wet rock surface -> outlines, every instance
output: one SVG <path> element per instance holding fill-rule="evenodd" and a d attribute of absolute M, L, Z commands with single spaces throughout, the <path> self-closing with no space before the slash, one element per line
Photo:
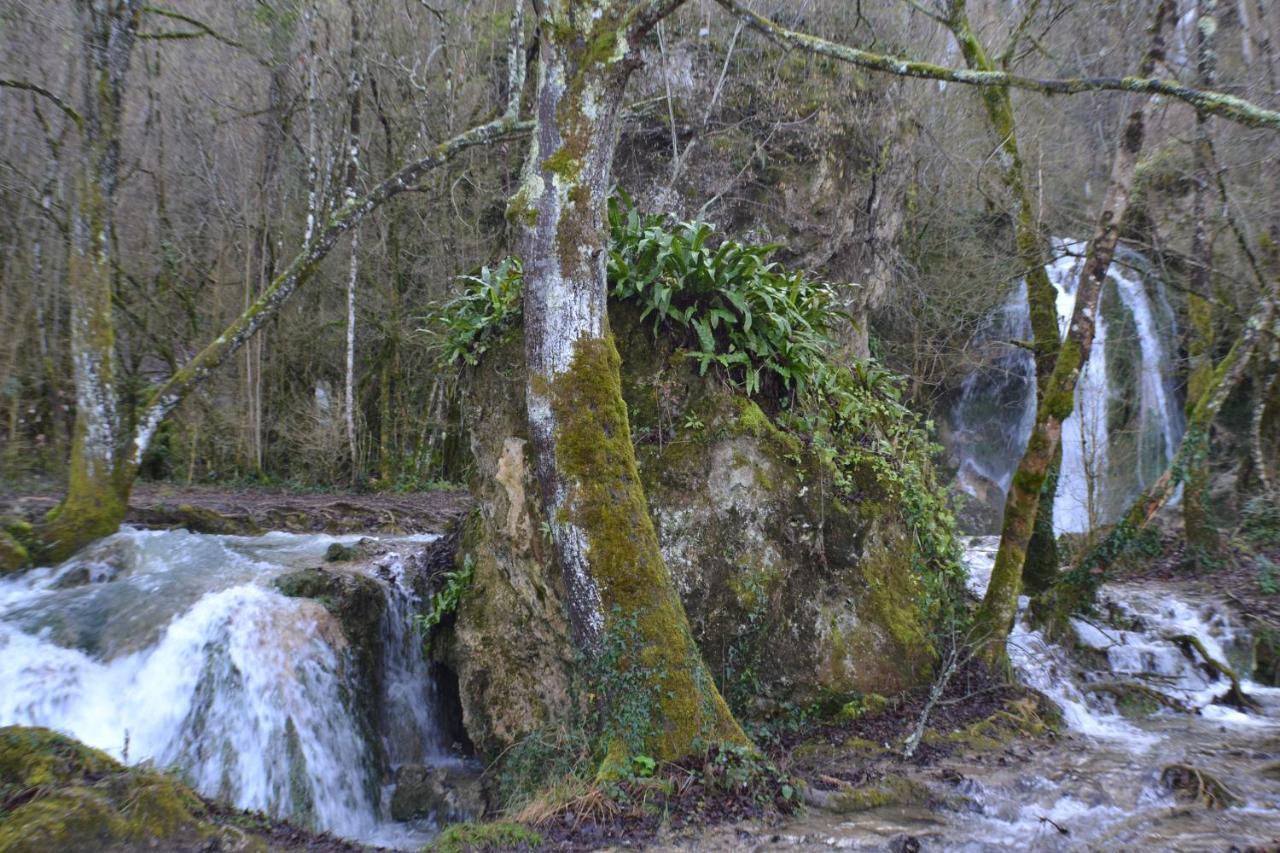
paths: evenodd
<path fill-rule="evenodd" d="M 460 764 L 429 767 L 418 764 L 407 764 L 397 769 L 390 808 L 393 820 L 404 821 L 431 817 L 442 823 L 479 819 L 487 811 L 480 767 Z"/>

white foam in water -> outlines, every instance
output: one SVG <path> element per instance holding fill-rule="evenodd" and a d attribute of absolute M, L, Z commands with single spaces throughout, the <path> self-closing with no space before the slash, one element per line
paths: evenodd
<path fill-rule="evenodd" d="M 319 602 L 282 596 L 268 585 L 281 571 L 315 563 L 330 543 L 358 538 L 275 534 L 259 537 L 229 537 L 125 530 L 55 569 L 38 569 L 0 583 L 0 724 L 40 725 L 62 731 L 120 758 L 174 769 L 204 794 L 351 837 L 396 840 L 401 833 L 386 826 L 380 811 L 381 779 L 349 702 L 355 688 L 341 627 Z M 384 560 L 399 573 L 390 583 L 384 632 L 388 650 L 389 748 L 395 764 L 438 756 L 444 751 L 431 709 L 430 678 L 411 627 L 410 600 L 398 555 Z M 72 575 L 98 582 L 64 588 Z"/>

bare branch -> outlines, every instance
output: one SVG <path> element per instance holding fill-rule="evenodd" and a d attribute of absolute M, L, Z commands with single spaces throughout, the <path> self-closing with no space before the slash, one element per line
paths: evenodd
<path fill-rule="evenodd" d="M 31 82 L 20 80 L 0 78 L 0 87 L 17 89 L 39 95 L 49 100 L 75 123 L 78 129 L 83 126 L 83 119 L 80 113 L 58 96 L 47 89 Z"/>
<path fill-rule="evenodd" d="M 1198 89 L 1170 81 L 1138 76 L 1118 77 L 1088 77 L 1057 79 L 1039 79 L 998 71 L 955 69 L 920 61 L 878 54 L 789 30 L 746 8 L 737 0 L 715 0 L 723 7 L 754 29 L 786 45 L 833 58 L 859 67 L 900 76 L 943 81 L 983 87 L 1011 87 L 1048 95 L 1060 95 L 1102 91 L 1115 91 L 1167 97 L 1187 103 L 1199 111 L 1247 126 L 1280 130 L 1280 112 L 1266 109 L 1240 98 L 1219 92 Z"/>
<path fill-rule="evenodd" d="M 150 393 L 138 419 L 132 463 L 139 464 L 158 426 L 188 393 L 239 349 L 278 309 L 297 288 L 310 277 L 341 236 L 359 224 L 365 216 L 390 199 L 414 188 L 427 173 L 453 160 L 457 155 L 470 148 L 521 138 L 532 130 L 534 123 L 505 116 L 468 130 L 434 147 L 429 154 L 405 166 L 379 184 L 363 197 L 349 200 L 332 215 L 292 261 L 236 320 L 180 370 Z"/>

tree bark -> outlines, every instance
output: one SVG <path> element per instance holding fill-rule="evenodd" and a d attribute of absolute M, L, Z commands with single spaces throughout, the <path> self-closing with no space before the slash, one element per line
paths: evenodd
<path fill-rule="evenodd" d="M 661 554 L 637 470 L 619 372 L 619 359 L 606 321 L 606 210 L 623 93 L 635 56 L 635 43 L 682 0 L 664 2 L 549 0 L 542 7 L 534 132 L 519 190 L 509 203 L 508 216 L 518 227 L 518 252 L 523 261 L 528 420 L 536 472 L 554 552 L 564 578 L 570 619 L 578 645 L 606 671 L 601 672 L 607 754 L 602 776 L 626 771 L 631 755 L 644 754 L 666 761 L 690 755 L 698 743 L 748 743 L 715 686 L 692 639 L 683 607 Z M 633 719 L 623 726 L 618 715 L 624 701 L 631 705 Z M 635 691 L 643 692 L 641 720 L 634 719 Z"/>
<path fill-rule="evenodd" d="M 65 500 L 50 513 L 40 531 L 44 559 L 59 561 L 90 540 L 115 531 L 124 515 L 132 478 L 122 471 L 118 451 L 122 425 L 115 385 L 115 341 L 112 317 L 113 267 L 112 262 L 114 205 L 118 179 L 125 84 L 142 8 L 140 0 L 104 4 L 77 2 L 85 67 L 82 91 L 82 150 L 75 179 L 68 274 L 71 310 L 71 343 L 76 410 Z"/>
<path fill-rule="evenodd" d="M 1118 242 L 1121 222 L 1126 211 L 1144 138 L 1148 104 L 1144 99 L 1130 112 L 1116 151 L 1104 201 L 1077 288 L 1075 304 L 1066 336 L 1038 407 L 1036 420 L 1023 457 L 1013 477 L 1003 519 L 1001 540 L 989 585 L 975 619 L 975 634 L 982 644 L 981 657 L 993 668 L 1007 669 L 1007 637 L 1016 617 L 1024 565 L 1042 488 L 1060 445 L 1062 422 L 1072 413 L 1076 380 L 1089 358 L 1095 333 L 1098 299 Z M 1153 43 L 1142 63 L 1142 74 L 1148 74 L 1164 54 L 1163 29 L 1169 13 L 1169 0 L 1160 0 L 1152 27 Z"/>

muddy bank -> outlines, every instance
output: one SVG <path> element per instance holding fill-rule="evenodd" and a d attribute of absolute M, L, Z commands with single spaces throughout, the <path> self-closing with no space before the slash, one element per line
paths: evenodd
<path fill-rule="evenodd" d="M 397 534 L 442 533 L 467 512 L 472 502 L 465 490 L 442 490 L 414 493 L 341 493 L 301 494 L 279 489 L 257 488 L 225 488 L 209 486 L 178 487 L 161 483 L 139 483 L 133 490 L 125 523 L 143 528 L 186 528 L 192 532 L 222 534 L 253 535 L 272 530 L 300 533 L 370 533 Z M 0 516 L 14 516 L 36 522 L 61 499 L 59 489 L 6 490 L 0 485 Z"/>

